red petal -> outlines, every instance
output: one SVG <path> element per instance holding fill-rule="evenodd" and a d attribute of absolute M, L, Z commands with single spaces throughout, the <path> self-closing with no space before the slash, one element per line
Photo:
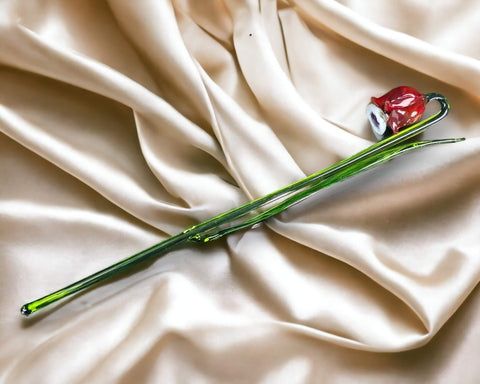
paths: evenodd
<path fill-rule="evenodd" d="M 403 92 L 392 96 L 385 101 L 384 109 L 387 113 L 396 109 L 406 108 L 410 106 L 418 104 L 425 105 L 426 101 L 425 96 L 412 88 L 406 87 L 402 87 L 410 89 L 402 89 Z"/>
<path fill-rule="evenodd" d="M 388 92 L 382 96 L 378 98 L 372 97 L 371 102 L 381 108 L 386 112 L 389 112 L 395 109 L 400 108 L 404 108 L 409 106 L 413 104 L 420 103 L 425 104 L 425 96 L 412 87 L 405 86 L 401 86 L 393 89 Z"/>
<path fill-rule="evenodd" d="M 371 102 L 383 110 L 387 95 L 384 95 L 378 98 L 374 97 L 371 97 Z"/>
<path fill-rule="evenodd" d="M 425 109 L 425 103 L 419 103 L 412 105 L 405 108 L 394 109 L 390 114 L 387 123 L 392 129 L 394 134 L 398 133 L 400 129 L 406 126 L 413 124 L 418 121 L 421 117 Z"/>

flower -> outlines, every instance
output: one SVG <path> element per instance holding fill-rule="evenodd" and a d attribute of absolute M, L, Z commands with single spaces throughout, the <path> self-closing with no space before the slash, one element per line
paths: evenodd
<path fill-rule="evenodd" d="M 399 87 L 379 98 L 373 98 L 367 109 L 374 131 L 386 133 L 388 127 L 392 133 L 404 126 L 418 121 L 424 110 L 426 101 L 435 100 L 440 104 L 441 110 L 436 114 L 409 129 L 402 132 L 392 140 L 384 140 L 318 172 L 285 187 L 193 226 L 155 245 L 143 250 L 61 289 L 21 306 L 21 314 L 27 316 L 62 299 L 91 287 L 100 282 L 142 262 L 161 255 L 187 243 L 204 243 L 212 241 L 234 232 L 250 228 L 278 214 L 316 192 L 322 189 L 417 149 L 437 144 L 454 143 L 464 140 L 464 138 L 450 139 L 426 140 L 401 144 L 417 135 L 446 116 L 450 107 L 444 96 L 434 93 L 423 95 L 409 87 Z"/>
<path fill-rule="evenodd" d="M 366 112 L 374 133 L 378 140 L 382 140 L 394 134 L 397 134 L 403 127 L 411 125 L 418 121 L 421 117 L 425 110 L 426 101 L 426 97 L 415 89 L 407 86 L 401 86 L 391 90 L 382 96 L 377 98 L 372 96 L 371 101 L 367 106 Z"/>

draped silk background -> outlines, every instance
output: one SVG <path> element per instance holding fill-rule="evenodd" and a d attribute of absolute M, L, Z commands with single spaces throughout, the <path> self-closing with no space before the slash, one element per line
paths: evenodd
<path fill-rule="evenodd" d="M 88 0 L 0 1 L 0 383 L 260 382 L 265 383 L 348 382 L 478 382 L 480 345 L 480 292 L 476 288 L 480 274 L 480 3 L 476 1 L 192 0 Z M 20 318 L 20 306 L 132 254 L 205 219 L 306 176 L 369 145 L 374 140 L 363 113 L 370 96 L 378 96 L 398 85 L 411 85 L 423 92 L 442 92 L 452 104 L 451 114 L 427 133 L 426 137 L 468 137 L 463 143 L 422 150 L 318 194 L 262 226 L 206 246 L 178 250 L 27 319 Z"/>

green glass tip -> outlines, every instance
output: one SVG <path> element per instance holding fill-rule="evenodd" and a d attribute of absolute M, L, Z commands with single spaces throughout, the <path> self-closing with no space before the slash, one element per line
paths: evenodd
<path fill-rule="evenodd" d="M 21 308 L 20 312 L 23 316 L 27 317 L 33 312 L 26 306 L 28 305 L 23 305 Z"/>

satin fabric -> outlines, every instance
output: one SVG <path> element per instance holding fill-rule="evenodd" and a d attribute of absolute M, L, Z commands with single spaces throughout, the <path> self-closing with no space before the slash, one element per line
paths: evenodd
<path fill-rule="evenodd" d="M 444 382 L 477 383 L 480 372 L 476 360 L 480 353 L 480 298 L 477 286 L 480 275 L 480 59 L 479 2 L 473 1 L 412 2 L 305 0 L 187 0 L 137 1 L 119 0 L 19 1 L 0 2 L 0 177 L 0 383 L 174 383 Z M 421 91 L 445 94 L 452 106 L 451 114 L 424 135 L 430 138 L 465 136 L 466 142 L 425 149 L 325 190 L 259 227 L 207 245 L 177 250 L 23 320 L 19 313 L 20 305 L 64 286 L 204 220 L 309 175 L 374 143 L 363 111 L 371 96 L 378 96 L 398 85 L 412 85 Z M 433 113 L 438 107 L 430 103 L 426 113 Z"/>

